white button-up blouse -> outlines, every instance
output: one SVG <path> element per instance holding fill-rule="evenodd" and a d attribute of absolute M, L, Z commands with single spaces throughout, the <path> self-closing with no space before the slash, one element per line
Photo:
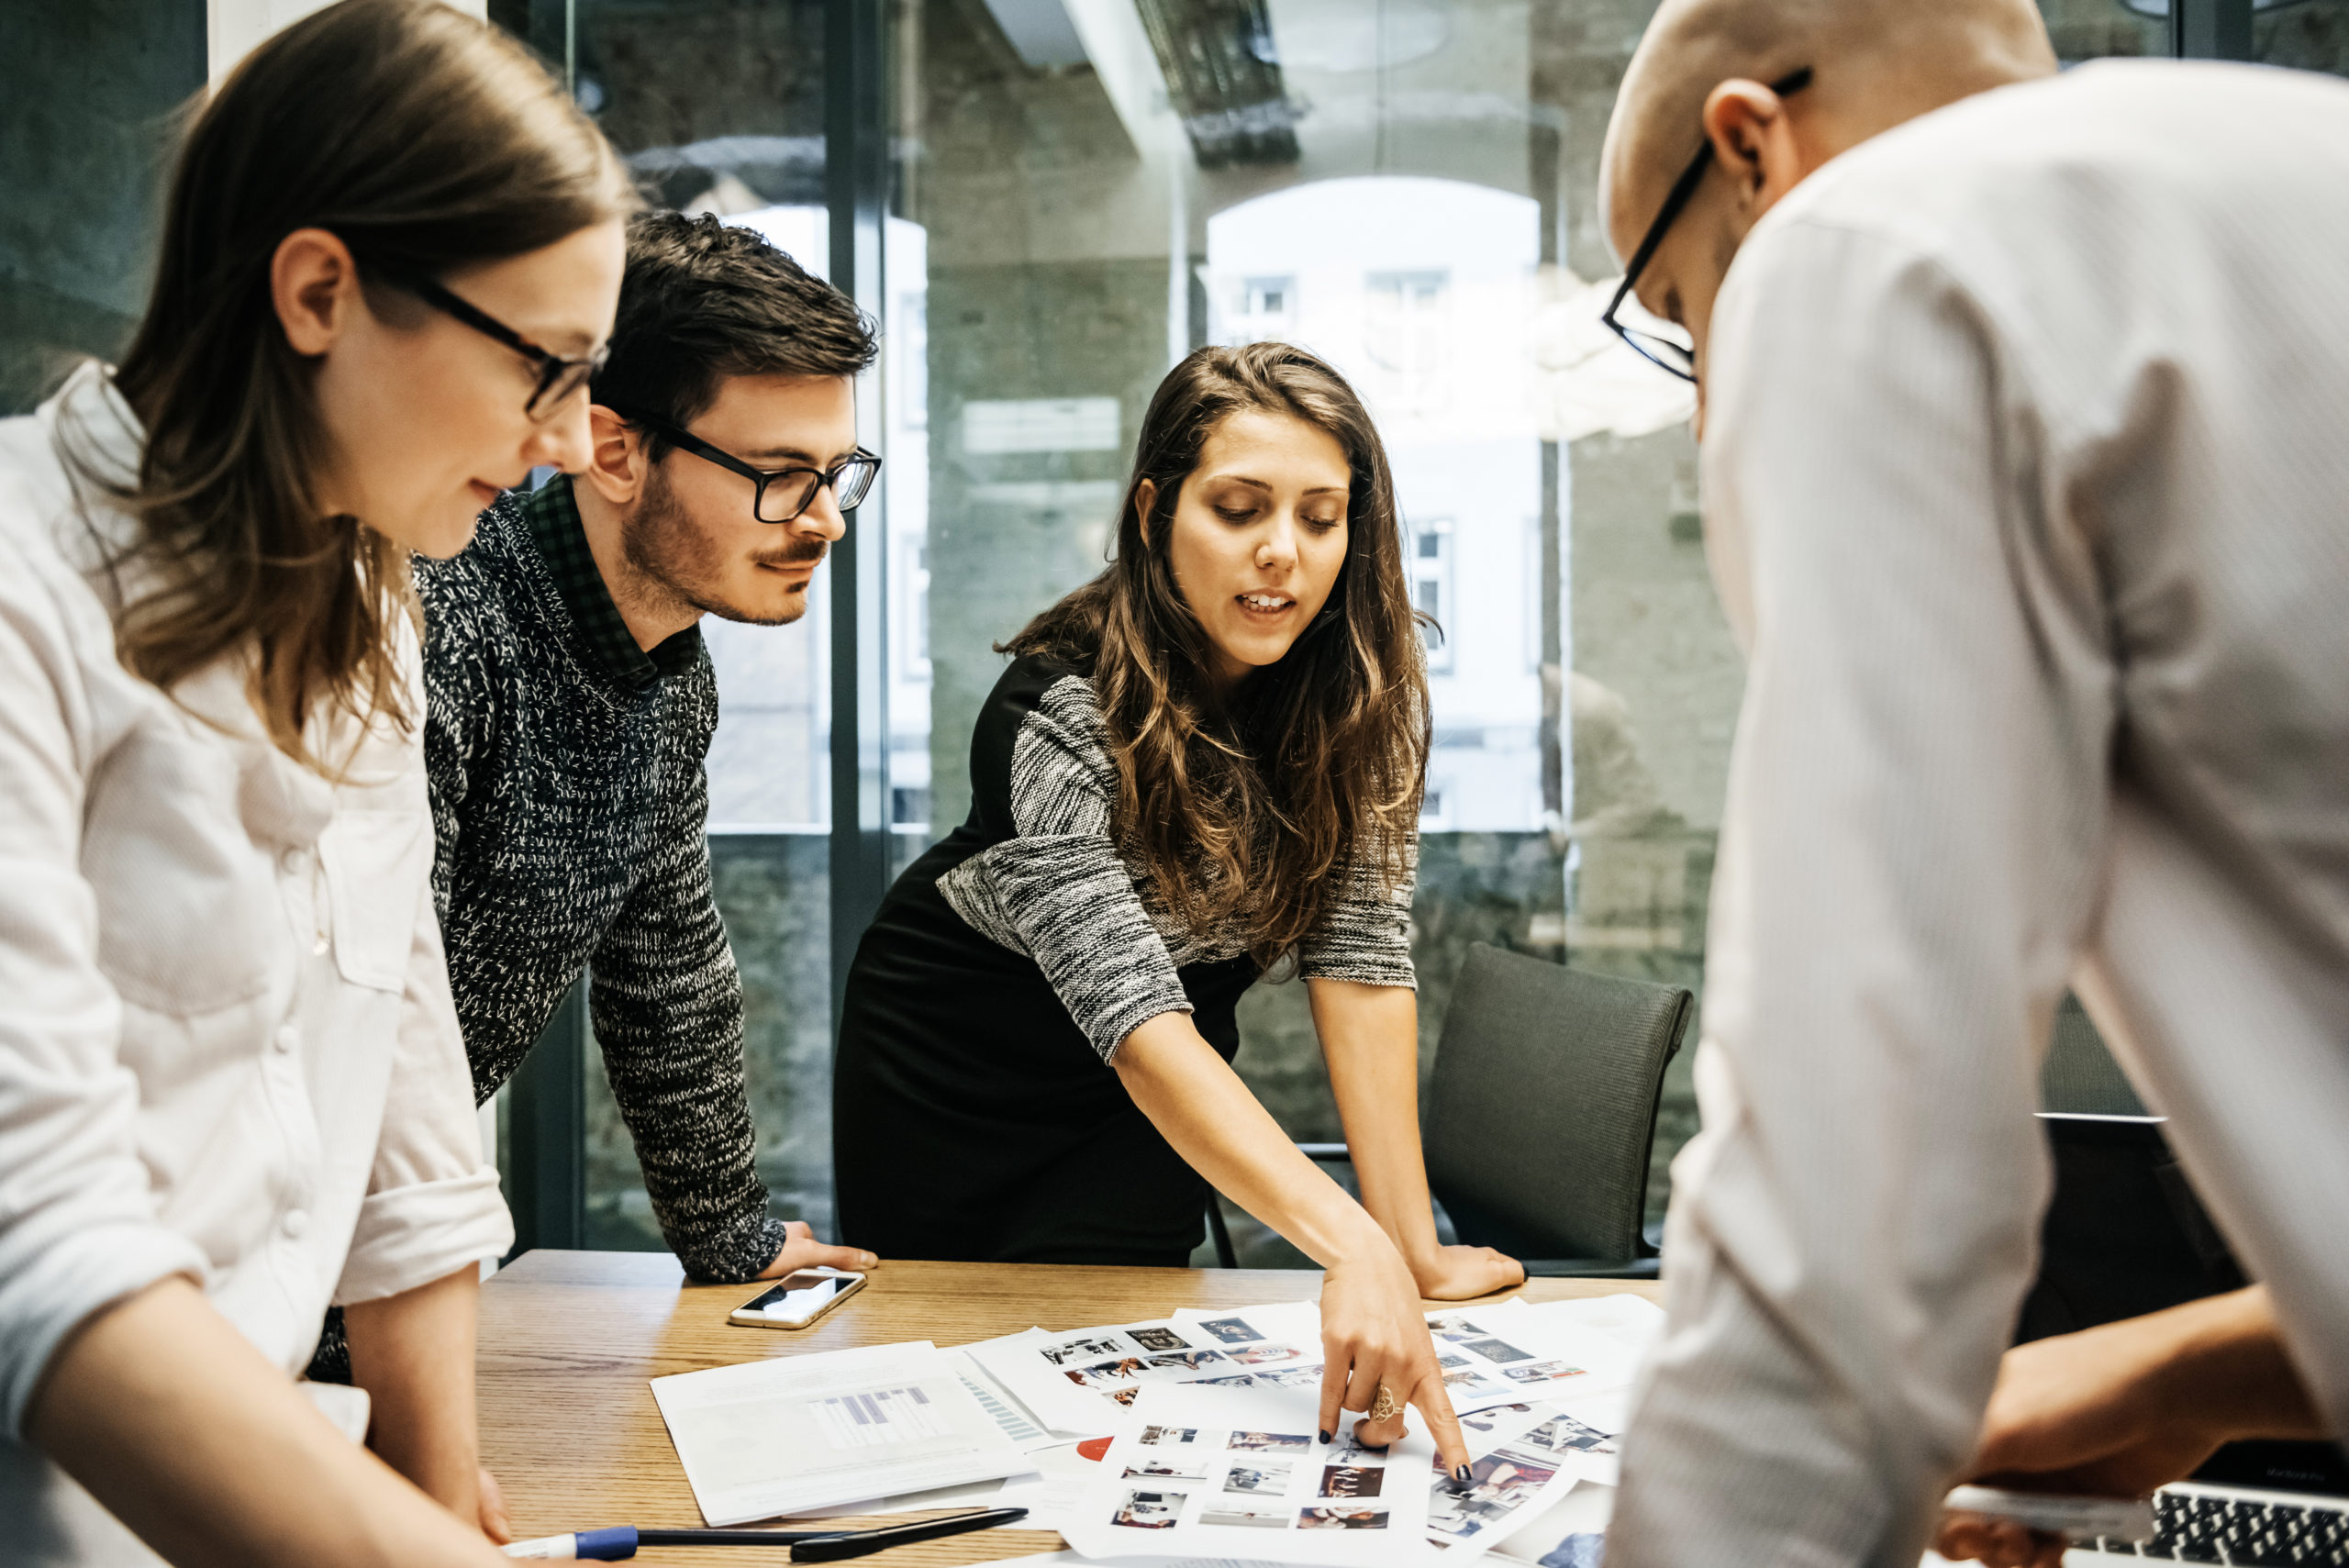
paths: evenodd
<path fill-rule="evenodd" d="M 19 1436 L 29 1396 L 62 1339 L 95 1311 L 166 1275 L 187 1274 L 268 1358 L 295 1373 L 306 1363 L 327 1306 L 394 1296 L 505 1250 L 512 1238 L 495 1169 L 485 1162 L 428 880 L 434 845 L 422 758 L 420 651 L 404 621 L 400 651 L 412 728 L 325 715 L 307 735 L 314 751 L 347 765 L 333 783 L 273 747 L 245 696 L 242 660 L 226 659 L 164 695 L 117 662 L 106 573 L 89 571 L 96 540 L 128 527 L 103 501 L 77 505 L 59 432 L 117 473 L 134 464 L 139 432 L 102 372 L 91 366 L 34 416 L 0 421 L 0 1516 L 39 1562 L 111 1561 L 128 1541 Z"/>

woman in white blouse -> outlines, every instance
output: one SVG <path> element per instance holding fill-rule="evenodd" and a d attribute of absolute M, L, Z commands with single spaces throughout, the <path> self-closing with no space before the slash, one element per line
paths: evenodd
<path fill-rule="evenodd" d="M 613 320 L 629 193 L 606 142 L 524 52 L 433 0 L 345 0 L 262 45 L 194 122 L 173 180 L 153 298 L 119 369 L 86 366 L 33 417 L 0 422 L 0 1509 L 12 1563 L 493 1563 L 497 1517 L 478 1472 L 471 1384 L 476 1266 L 511 1240 L 494 1169 L 484 1161 L 428 883 L 433 840 L 420 754 L 421 679 L 407 558 L 462 550 L 479 509 L 537 464 L 584 464 L 586 373 Z M 346 1306 L 355 1384 L 373 1400 L 370 1456 L 295 1383 L 329 1303 Z"/>

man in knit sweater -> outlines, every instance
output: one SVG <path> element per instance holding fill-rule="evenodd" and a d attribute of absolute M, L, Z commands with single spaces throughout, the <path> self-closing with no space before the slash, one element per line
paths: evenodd
<path fill-rule="evenodd" d="M 585 473 L 504 496 L 482 517 L 474 544 L 451 561 L 417 565 L 427 623 L 428 766 L 439 847 L 434 877 L 456 1002 L 480 1099 L 511 1077 L 576 978 L 586 973 L 595 1034 L 664 1236 L 691 1275 L 714 1282 L 773 1277 L 807 1264 L 867 1267 L 871 1254 L 816 1241 L 806 1225 L 769 1218 L 744 1087 L 742 987 L 711 888 L 705 761 L 718 717 L 715 676 L 696 627 L 702 615 L 779 628 L 805 614 L 810 577 L 879 465 L 857 447 L 852 384 L 876 348 L 854 305 L 749 230 L 665 212 L 635 219 L 609 359 L 592 382 L 593 460 Z"/>

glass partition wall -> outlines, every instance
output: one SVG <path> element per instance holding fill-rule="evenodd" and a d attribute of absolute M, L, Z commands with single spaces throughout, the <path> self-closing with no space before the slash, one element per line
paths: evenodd
<path fill-rule="evenodd" d="M 778 629 L 706 624 L 723 705 L 710 773 L 718 894 L 744 976 L 759 1157 L 778 1213 L 829 1227 L 830 1006 L 852 939 L 895 871 L 967 813 L 970 727 L 1005 662 L 993 646 L 1103 565 L 1141 413 L 1168 366 L 1198 343 L 1295 340 L 1330 358 L 1363 391 L 1394 457 L 1414 599 L 1442 628 L 1429 645 L 1435 718 L 1414 930 L 1425 1066 L 1468 945 L 1481 941 L 1588 969 L 1701 987 L 1707 904 L 1742 670 L 1708 580 L 1687 389 L 1620 348 L 1596 319 L 1617 271 L 1596 221 L 1597 156 L 1617 84 L 1654 0 L 516 0 L 489 9 L 564 68 L 654 198 L 752 226 L 852 293 L 881 322 L 885 350 L 862 405 L 865 439 L 888 462 L 805 622 Z M 2062 58 L 2176 53 L 2214 6 L 2243 24 L 2238 52 L 2320 49 L 2337 0 L 2250 9 L 2239 1 L 2043 0 Z M 541 1230 L 540 1244 L 659 1246 L 628 1141 L 576 1008 L 540 1055 L 584 1106 L 583 1225 Z M 1263 984 L 1243 1003 L 1241 1072 L 1296 1137 L 1340 1135 L 1299 984 Z M 1668 1162 L 1696 1126 L 1687 1050 L 1667 1078 L 1650 1190 L 1652 1219 L 1668 1201 Z M 1243 1262 L 1302 1261 L 1242 1223 Z M 2102 1060 L 2084 1018 L 2066 1013 L 2065 1036 Z"/>

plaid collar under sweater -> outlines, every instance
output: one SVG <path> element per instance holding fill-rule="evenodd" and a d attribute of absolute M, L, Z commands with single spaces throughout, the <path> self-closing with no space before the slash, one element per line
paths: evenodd
<path fill-rule="evenodd" d="M 571 476 L 559 473 L 524 499 L 524 514 L 529 530 L 547 565 L 567 611 L 605 673 L 627 689 L 641 695 L 662 680 L 693 670 L 702 646 L 697 628 L 691 626 L 647 651 L 640 647 L 617 607 L 593 558 L 573 494 Z"/>

